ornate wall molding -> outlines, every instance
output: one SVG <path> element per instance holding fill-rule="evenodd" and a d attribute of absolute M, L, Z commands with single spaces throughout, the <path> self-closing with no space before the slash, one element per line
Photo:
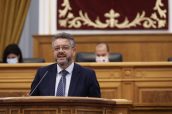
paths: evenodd
<path fill-rule="evenodd" d="M 77 12 L 77 13 L 72 10 L 74 10 L 71 6 L 71 2 L 73 1 L 67 0 L 61 0 L 61 2 L 63 3 L 58 6 L 60 6 L 58 10 L 57 24 L 58 29 L 111 29 L 109 30 L 127 29 L 168 29 L 168 7 L 164 7 L 167 6 L 168 6 L 168 1 L 164 0 L 153 0 L 156 2 L 155 3 L 151 10 L 153 11 L 151 12 L 149 16 L 145 10 L 143 10 L 140 12 L 138 11 L 131 21 L 131 19 L 129 19 L 126 15 L 124 20 L 122 20 L 119 18 L 123 15 L 119 13 L 119 12 L 114 9 L 116 8 L 109 8 L 109 11 L 101 15 L 104 19 L 105 20 L 100 19 L 100 16 L 98 15 L 97 14 L 95 19 L 94 19 L 89 16 L 88 12 L 86 12 L 81 9 Z"/>

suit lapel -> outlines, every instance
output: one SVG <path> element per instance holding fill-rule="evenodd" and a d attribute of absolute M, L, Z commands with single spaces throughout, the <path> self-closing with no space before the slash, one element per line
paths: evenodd
<path fill-rule="evenodd" d="M 76 92 L 75 93 L 76 89 L 80 76 L 79 75 L 79 70 L 80 72 L 79 67 L 77 64 L 74 64 L 74 68 L 72 74 L 70 85 L 69 89 L 68 96 L 74 96 Z"/>
<path fill-rule="evenodd" d="M 55 85 L 56 81 L 57 69 L 57 65 L 55 64 L 53 65 L 49 68 L 49 72 L 48 76 L 49 74 L 48 78 L 49 76 L 48 85 L 46 86 L 49 86 L 49 94 L 53 96 L 55 95 Z"/>

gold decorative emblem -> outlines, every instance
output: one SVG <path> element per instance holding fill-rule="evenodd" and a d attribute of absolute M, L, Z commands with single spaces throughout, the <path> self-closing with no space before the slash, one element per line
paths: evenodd
<path fill-rule="evenodd" d="M 92 26 L 90 27 L 99 28 L 106 28 L 108 27 L 112 28 L 117 27 L 115 28 L 124 29 L 134 27 L 138 26 L 136 25 L 141 25 L 141 23 L 144 28 L 161 28 L 165 27 L 167 15 L 166 16 L 167 11 L 166 9 L 162 9 L 162 8 L 164 5 L 162 2 L 162 0 L 157 0 L 153 9 L 154 11 L 149 18 L 145 16 L 146 12 L 144 11 L 143 10 L 140 14 L 139 12 L 137 13 L 135 18 L 131 21 L 130 22 L 126 16 L 125 20 L 123 22 L 119 23 L 118 17 L 120 17 L 120 14 L 112 9 L 109 10 L 109 12 L 105 13 L 104 16 L 106 18 L 105 22 L 101 22 L 101 21 L 98 16 L 97 18 L 96 16 L 96 20 L 91 20 L 86 12 L 84 12 L 81 10 L 79 10 L 79 16 L 75 17 L 73 13 L 72 14 L 72 9 L 70 5 L 69 0 L 64 0 L 62 4 L 61 5 L 63 9 L 60 9 L 59 12 L 59 22 L 60 26 L 70 28 L 79 28 L 83 25 Z M 65 19 L 62 19 L 63 18 Z"/>

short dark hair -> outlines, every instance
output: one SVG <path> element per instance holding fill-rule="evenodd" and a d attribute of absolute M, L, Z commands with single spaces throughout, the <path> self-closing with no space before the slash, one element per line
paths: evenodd
<path fill-rule="evenodd" d="M 53 47 L 53 42 L 58 39 L 65 39 L 69 40 L 72 47 L 75 47 L 76 44 L 74 39 L 72 35 L 64 32 L 54 35 L 53 39 L 52 40 L 52 45 Z"/>
<path fill-rule="evenodd" d="M 14 54 L 18 56 L 19 56 L 19 63 L 22 63 L 23 61 L 23 57 L 20 49 L 17 44 L 9 44 L 5 49 L 3 53 L 3 63 L 7 63 L 7 56 L 10 54 Z"/>
<path fill-rule="evenodd" d="M 102 46 L 102 44 L 106 46 L 108 52 L 110 52 L 110 49 L 108 44 L 104 42 L 100 42 L 102 43 L 98 43 L 96 46 L 101 44 Z"/>

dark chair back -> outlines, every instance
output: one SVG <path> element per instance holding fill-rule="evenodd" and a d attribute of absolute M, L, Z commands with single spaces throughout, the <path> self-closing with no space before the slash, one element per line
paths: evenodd
<path fill-rule="evenodd" d="M 95 60 L 96 56 L 94 52 L 78 52 L 76 55 L 75 61 L 78 62 L 95 62 Z M 112 62 L 122 62 L 123 60 L 122 54 L 118 53 L 110 53 L 109 57 L 109 61 Z"/>
<path fill-rule="evenodd" d="M 168 61 L 172 62 L 172 57 L 170 57 L 169 56 Z"/>
<path fill-rule="evenodd" d="M 78 62 L 95 62 L 95 57 L 96 57 L 95 53 L 89 52 L 78 52 L 76 55 L 75 61 Z"/>
<path fill-rule="evenodd" d="M 110 53 L 109 57 L 109 61 L 112 62 L 122 62 L 123 60 L 122 54 L 120 53 Z"/>

